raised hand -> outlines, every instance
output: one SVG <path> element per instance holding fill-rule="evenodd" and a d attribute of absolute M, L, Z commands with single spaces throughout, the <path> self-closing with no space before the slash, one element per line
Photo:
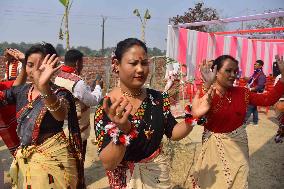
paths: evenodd
<path fill-rule="evenodd" d="M 19 60 L 20 61 L 25 59 L 25 57 L 24 53 L 23 53 L 20 51 L 16 49 L 7 49 L 6 52 L 10 55 L 17 60 Z"/>
<path fill-rule="evenodd" d="M 58 57 L 54 54 L 52 56 L 48 55 L 46 56 L 42 62 L 42 63 L 39 62 L 35 64 L 33 70 L 33 74 L 34 82 L 36 86 L 39 90 L 40 92 L 44 93 L 47 86 L 48 88 L 50 80 L 50 79 L 53 74 L 60 69 L 61 65 L 56 67 L 56 65 L 58 61 Z"/>
<path fill-rule="evenodd" d="M 217 68 L 215 65 L 213 70 L 211 69 L 213 64 L 213 63 L 214 62 L 210 61 L 203 60 L 201 65 L 200 66 L 200 70 L 202 78 L 204 82 L 205 86 L 209 88 L 214 82 L 216 78 Z"/>
<path fill-rule="evenodd" d="M 133 107 L 130 104 L 129 101 L 123 98 L 121 98 L 118 100 L 114 100 L 113 104 L 109 107 L 108 102 L 109 98 L 105 98 L 103 102 L 103 107 L 108 117 L 113 123 L 117 125 L 119 129 L 126 133 L 128 133 L 129 132 L 131 128 L 131 124 L 129 120 L 128 121 L 128 117 L 131 112 Z M 128 108 L 125 112 L 125 108 L 130 105 L 130 108 Z"/>
<path fill-rule="evenodd" d="M 279 68 L 280 73 L 281 71 L 282 79 L 284 75 L 284 65 L 283 56 L 279 57 L 280 56 L 276 56 L 276 60 Z"/>
<path fill-rule="evenodd" d="M 193 99 L 192 104 L 192 108 L 191 112 L 194 117 L 200 117 L 206 114 L 210 108 L 211 102 L 214 94 L 214 90 L 212 85 L 207 92 L 203 97 L 200 97 L 200 93 L 199 89 Z"/>

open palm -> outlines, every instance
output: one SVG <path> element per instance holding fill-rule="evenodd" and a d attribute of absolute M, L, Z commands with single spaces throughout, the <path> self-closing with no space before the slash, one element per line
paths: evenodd
<path fill-rule="evenodd" d="M 20 51 L 16 49 L 7 49 L 7 53 L 9 54 L 17 60 L 21 60 L 25 59 L 25 57 L 24 53 L 23 53 Z"/>
<path fill-rule="evenodd" d="M 200 70 L 202 78 L 205 83 L 208 87 L 215 81 L 217 71 L 217 67 L 215 66 L 213 70 L 211 69 L 213 64 L 212 60 L 211 62 L 209 61 L 203 60 L 201 65 L 200 66 Z"/>
<path fill-rule="evenodd" d="M 206 114 L 210 108 L 212 99 L 214 93 L 213 90 L 213 86 L 211 86 L 207 93 L 204 96 L 200 97 L 200 93 L 199 89 L 193 99 L 192 104 L 192 108 L 191 112 L 194 117 L 200 117 Z"/>
<path fill-rule="evenodd" d="M 37 65 L 36 63 L 33 69 L 33 76 L 35 84 L 39 90 L 40 88 L 49 84 L 50 79 L 55 72 L 60 69 L 61 66 L 57 66 L 56 68 L 56 65 L 58 61 L 58 56 L 57 58 L 55 54 L 51 56 L 49 55 L 47 55 L 42 62 L 43 63 L 38 62 Z"/>
<path fill-rule="evenodd" d="M 284 76 L 284 63 L 283 56 L 279 57 L 276 59 L 279 69 L 280 73 L 281 71 L 282 76 Z"/>

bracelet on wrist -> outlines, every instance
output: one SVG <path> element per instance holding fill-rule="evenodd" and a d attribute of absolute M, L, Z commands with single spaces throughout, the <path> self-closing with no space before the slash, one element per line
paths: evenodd
<path fill-rule="evenodd" d="M 58 101 L 59 101 L 59 102 L 58 106 L 54 107 L 52 107 L 45 105 L 48 111 L 49 109 L 50 112 L 54 112 L 57 111 L 61 108 L 62 104 L 62 99 L 58 99 L 60 100 L 57 100 L 54 106 L 56 105 Z"/>
<path fill-rule="evenodd" d="M 118 128 L 116 124 L 112 122 L 109 122 L 105 127 L 105 132 L 111 137 L 114 144 L 121 144 L 125 146 L 128 146 L 131 142 L 134 139 L 138 137 L 138 133 L 137 128 L 131 125 L 131 128 L 128 134 L 126 134 Z"/>
<path fill-rule="evenodd" d="M 57 105 L 59 101 L 59 98 L 57 98 L 55 102 L 51 104 L 45 105 L 52 108 L 53 107 Z"/>
<path fill-rule="evenodd" d="M 195 118 L 191 113 L 191 106 L 189 105 L 188 104 L 185 108 L 185 123 L 191 125 L 192 127 L 196 125 L 204 125 L 202 124 L 206 123 L 206 118 L 204 117 L 199 118 Z"/>
<path fill-rule="evenodd" d="M 205 85 L 204 83 L 202 86 L 202 90 L 206 93 L 208 90 L 208 89 Z"/>
<path fill-rule="evenodd" d="M 45 94 L 41 93 L 40 95 L 42 99 L 45 99 L 51 97 L 53 94 L 53 92 L 52 92 L 48 94 Z"/>

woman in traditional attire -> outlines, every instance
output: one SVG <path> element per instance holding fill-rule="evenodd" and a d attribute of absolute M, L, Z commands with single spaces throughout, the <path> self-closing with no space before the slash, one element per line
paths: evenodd
<path fill-rule="evenodd" d="M 205 116 L 208 120 L 204 125 L 204 131 L 202 139 L 202 149 L 199 157 L 194 175 L 192 177 L 194 188 L 199 188 L 204 189 L 208 188 L 213 189 L 227 188 L 234 189 L 241 189 L 248 188 L 249 158 L 248 142 L 246 130 L 243 125 L 248 105 L 263 106 L 271 106 L 280 98 L 284 91 L 284 79 L 280 79 L 271 92 L 260 94 L 250 92 L 249 89 L 241 87 L 232 87 L 238 73 L 238 62 L 232 57 L 228 55 L 222 55 L 213 61 L 213 66 L 217 66 L 216 82 L 213 84 L 216 91 L 215 95 L 213 97 L 210 109 Z M 282 75 L 284 74 L 284 64 L 283 58 L 277 62 Z"/>
<path fill-rule="evenodd" d="M 16 104 L 17 118 L 17 133 L 20 140 L 20 147 L 16 150 L 14 159 L 11 166 L 10 173 L 12 180 L 13 188 L 39 188 L 43 189 L 48 188 L 64 188 L 68 189 L 83 188 L 83 164 L 81 156 L 81 141 L 80 134 L 74 101 L 71 94 L 66 89 L 60 88 L 50 83 L 51 76 L 60 68 L 56 66 L 58 60 L 55 49 L 52 45 L 45 43 L 45 44 L 33 46 L 26 52 L 25 57 L 27 77 L 30 83 L 13 87 L 1 93 L 1 105 L 12 104 Z M 62 129 L 65 117 L 68 117 L 69 140 L 65 135 Z"/>
<path fill-rule="evenodd" d="M 16 130 L 17 126 L 16 113 L 16 108 L 15 104 L 12 104 L 1 107 L 0 108 L 0 136 L 3 140 L 12 155 L 14 155 L 15 150 L 19 147 L 20 143 Z M 6 90 L 12 87 L 12 86 L 16 86 L 22 84 L 24 84 L 26 79 L 26 72 L 24 67 L 22 67 L 21 70 L 20 74 L 18 75 L 16 80 L 6 81 L 1 81 L 0 84 L 0 91 Z M 24 57 L 25 57 L 23 53 L 16 49 L 7 49 L 6 52 L 7 53 L 16 60 L 21 61 L 19 62 L 24 62 Z"/>
<path fill-rule="evenodd" d="M 118 43 L 113 60 L 114 70 L 118 75 L 120 80 L 120 86 L 114 88 L 100 104 L 97 109 L 95 115 L 95 127 L 98 146 L 99 157 L 105 167 L 111 188 L 171 188 L 169 176 L 169 158 L 164 154 L 161 143 L 164 134 L 171 140 L 179 140 L 187 136 L 191 131 L 196 120 L 187 112 L 185 121 L 178 123 L 172 115 L 170 111 L 169 97 L 167 93 L 163 93 L 143 87 L 149 72 L 149 63 L 146 46 L 142 41 L 132 38 L 128 38 Z M 192 111 L 196 117 L 205 113 L 209 109 L 210 95 L 213 89 L 210 89 L 208 93 L 201 98 L 195 97 Z"/>

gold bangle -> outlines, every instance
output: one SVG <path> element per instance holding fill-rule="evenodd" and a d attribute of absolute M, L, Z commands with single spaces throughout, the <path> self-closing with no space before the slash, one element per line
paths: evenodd
<path fill-rule="evenodd" d="M 40 94 L 41 98 L 44 99 L 45 99 L 52 96 L 53 94 L 53 92 L 49 93 L 51 94 Z"/>
<path fill-rule="evenodd" d="M 59 105 L 56 107 L 51 108 L 51 107 L 46 106 L 47 110 L 51 111 L 49 112 L 54 112 L 59 110 L 61 108 L 62 104 L 62 99 L 63 98 L 59 99 Z"/>
<path fill-rule="evenodd" d="M 49 107 L 54 107 L 59 101 L 58 97 L 55 102 L 56 103 L 50 104 L 46 105 Z"/>
<path fill-rule="evenodd" d="M 206 92 L 208 91 L 207 86 L 206 88 L 204 84 L 203 83 L 202 89 L 205 93 Z"/>

